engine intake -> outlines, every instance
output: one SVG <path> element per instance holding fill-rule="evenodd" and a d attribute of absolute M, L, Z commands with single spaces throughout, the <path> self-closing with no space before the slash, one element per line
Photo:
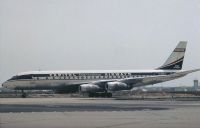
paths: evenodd
<path fill-rule="evenodd" d="M 108 82 L 107 85 L 108 86 L 107 89 L 109 91 L 114 91 L 127 90 L 131 88 L 126 84 L 121 82 L 120 82 Z"/>
<path fill-rule="evenodd" d="M 98 92 L 102 90 L 98 85 L 92 84 L 84 84 L 80 85 L 80 90 L 79 88 L 80 92 L 85 93 Z"/>

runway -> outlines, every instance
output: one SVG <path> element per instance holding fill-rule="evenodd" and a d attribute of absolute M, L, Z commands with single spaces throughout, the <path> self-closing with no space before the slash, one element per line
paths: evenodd
<path fill-rule="evenodd" d="M 95 103 L 74 103 L 56 104 L 44 104 L 40 105 L 32 104 L 2 104 L 0 110 L 1 113 L 18 112 L 73 112 L 80 111 L 78 112 L 87 111 L 132 111 L 151 110 L 164 110 L 172 108 L 177 106 L 167 105 L 168 104 L 162 105 L 157 105 L 149 103 L 140 104 L 132 102 L 133 103 L 126 103 L 126 102 L 122 104 L 114 103 L 105 103 L 107 104 L 101 103 L 103 104 Z"/>
<path fill-rule="evenodd" d="M 56 127 L 61 128 L 67 128 L 65 127 L 74 128 L 134 128 L 160 128 L 164 127 L 183 128 L 199 128 L 200 124 L 200 101 L 149 101 L 123 100 L 107 99 L 73 98 L 29 98 L 25 99 L 19 98 L 2 98 L 0 103 L 0 124 L 1 128 L 13 128 L 11 127 L 20 128 L 40 128 L 45 127 L 52 128 Z"/>

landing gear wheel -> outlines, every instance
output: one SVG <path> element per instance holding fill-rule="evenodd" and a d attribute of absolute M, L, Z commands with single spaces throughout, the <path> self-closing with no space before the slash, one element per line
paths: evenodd
<path fill-rule="evenodd" d="M 27 93 L 24 92 L 24 90 L 22 90 L 22 95 L 21 96 L 22 98 L 26 98 L 27 97 Z"/>
<path fill-rule="evenodd" d="M 22 93 L 21 97 L 22 95 L 22 98 L 26 98 L 27 96 L 27 94 L 26 93 Z"/>

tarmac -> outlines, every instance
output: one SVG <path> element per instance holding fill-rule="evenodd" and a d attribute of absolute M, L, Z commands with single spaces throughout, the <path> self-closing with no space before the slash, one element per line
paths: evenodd
<path fill-rule="evenodd" d="M 162 101 L 137 100 L 117 100 L 113 98 L 106 99 L 102 98 L 23 98 L 0 98 L 0 128 L 64 128 L 189 128 L 199 128 L 200 124 L 200 101 L 182 101 L 166 100 Z"/>

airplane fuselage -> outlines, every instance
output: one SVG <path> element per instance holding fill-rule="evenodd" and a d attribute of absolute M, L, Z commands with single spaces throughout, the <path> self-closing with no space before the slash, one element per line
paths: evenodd
<path fill-rule="evenodd" d="M 105 82 L 112 81 L 122 79 L 135 78 L 146 77 L 155 76 L 166 75 L 170 75 L 180 71 L 172 70 L 167 70 L 169 71 L 163 70 L 102 70 L 100 71 L 36 71 L 20 73 L 18 75 L 14 76 L 3 84 L 4 87 L 12 89 L 20 90 L 27 89 L 25 90 L 32 89 L 53 89 L 70 86 L 73 85 L 78 85 L 95 82 L 96 81 L 107 81 Z M 152 84 L 160 83 L 155 81 L 156 82 L 152 82 Z M 132 87 L 135 85 L 129 85 Z"/>

